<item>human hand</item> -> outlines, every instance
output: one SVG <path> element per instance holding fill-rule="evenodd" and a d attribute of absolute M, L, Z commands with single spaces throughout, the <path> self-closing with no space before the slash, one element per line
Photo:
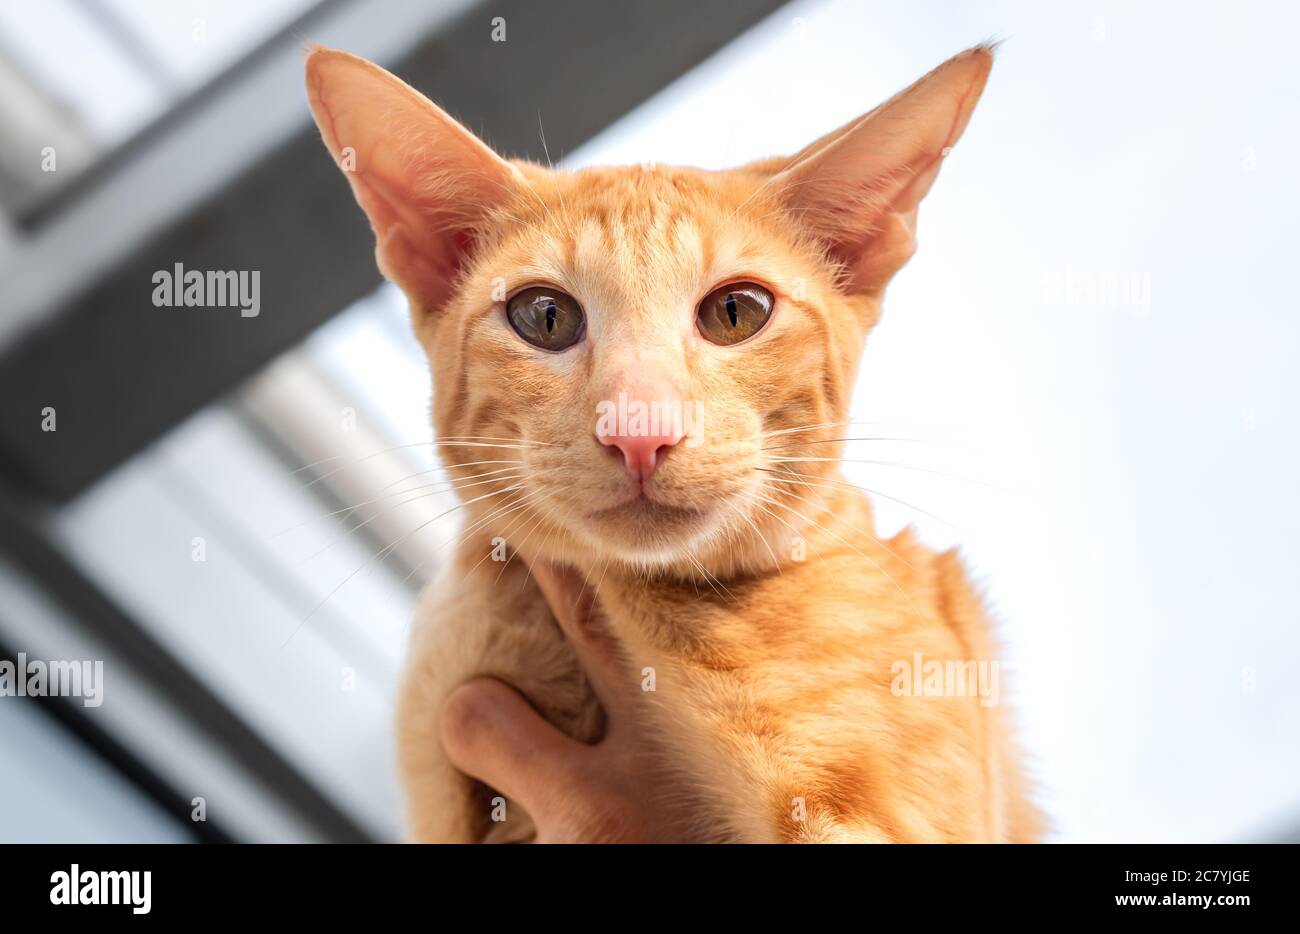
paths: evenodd
<path fill-rule="evenodd" d="M 569 738 L 540 716 L 522 695 L 501 681 L 486 677 L 474 678 L 453 691 L 443 708 L 440 729 L 444 749 L 456 767 L 519 803 L 535 821 L 538 842 L 651 842 L 671 838 L 676 815 L 659 794 L 654 752 L 645 733 L 638 728 L 636 705 L 645 703 L 639 680 L 607 628 L 591 589 L 574 571 L 538 564 L 531 570 L 606 714 L 606 735 L 593 746 Z"/>

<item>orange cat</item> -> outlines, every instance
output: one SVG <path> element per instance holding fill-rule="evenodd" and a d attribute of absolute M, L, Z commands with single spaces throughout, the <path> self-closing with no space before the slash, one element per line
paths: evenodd
<path fill-rule="evenodd" d="M 933 554 L 904 533 L 887 542 L 876 539 L 868 499 L 840 478 L 837 464 L 859 359 L 888 281 L 913 253 L 917 207 L 970 117 L 992 64 L 991 50 L 981 45 L 951 60 L 888 102 L 794 155 L 717 172 L 673 167 L 596 168 L 573 172 L 504 160 L 416 91 L 373 64 L 339 51 L 316 49 L 306 63 L 310 104 L 324 138 L 375 230 L 379 268 L 405 292 L 434 376 L 433 418 L 444 460 L 468 514 L 460 548 L 421 600 L 399 711 L 399 749 L 416 840 L 528 839 L 533 831 L 526 817 L 493 824 L 486 791 L 452 768 L 438 745 L 438 713 L 447 692 L 475 673 L 497 676 L 517 687 L 555 724 L 581 740 L 598 738 L 602 715 L 525 565 L 539 558 L 568 563 L 585 572 L 636 671 L 654 670 L 642 728 L 655 731 L 675 757 L 670 768 L 697 806 L 700 838 L 739 841 L 1023 841 L 1040 834 L 1005 714 L 984 677 L 997 658 L 987 619 L 955 553 Z M 491 560 L 504 539 L 520 560 Z"/>

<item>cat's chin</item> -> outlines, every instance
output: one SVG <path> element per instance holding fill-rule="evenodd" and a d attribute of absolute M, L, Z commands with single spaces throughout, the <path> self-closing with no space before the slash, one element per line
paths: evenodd
<path fill-rule="evenodd" d="M 678 506 L 639 496 L 624 503 L 587 513 L 584 524 L 594 533 L 594 537 L 612 556 L 640 565 L 663 565 L 675 563 L 685 551 L 690 551 L 714 533 L 717 522 L 715 510 Z"/>

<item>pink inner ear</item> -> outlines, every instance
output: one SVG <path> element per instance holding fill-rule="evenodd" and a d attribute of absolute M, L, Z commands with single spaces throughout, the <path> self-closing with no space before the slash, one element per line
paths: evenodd
<path fill-rule="evenodd" d="M 459 273 L 460 269 L 473 257 L 477 243 L 477 239 L 471 231 L 465 230 L 459 230 L 454 235 L 455 248 L 454 252 L 455 260 L 455 272 Z"/>
<path fill-rule="evenodd" d="M 376 261 L 382 273 L 410 295 L 431 307 L 441 304 L 458 268 L 454 258 L 454 245 L 450 238 L 434 233 L 436 222 L 420 213 L 388 190 L 383 178 L 372 173 L 354 173 L 349 175 L 356 198 L 369 219 L 376 238 Z"/>

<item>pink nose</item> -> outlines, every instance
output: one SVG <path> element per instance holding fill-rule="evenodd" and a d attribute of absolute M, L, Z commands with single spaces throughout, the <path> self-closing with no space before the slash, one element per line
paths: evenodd
<path fill-rule="evenodd" d="M 619 449 L 622 453 L 627 470 L 635 480 L 642 481 L 647 480 L 670 449 L 683 439 L 680 433 L 665 435 L 596 435 L 601 444 Z"/>

